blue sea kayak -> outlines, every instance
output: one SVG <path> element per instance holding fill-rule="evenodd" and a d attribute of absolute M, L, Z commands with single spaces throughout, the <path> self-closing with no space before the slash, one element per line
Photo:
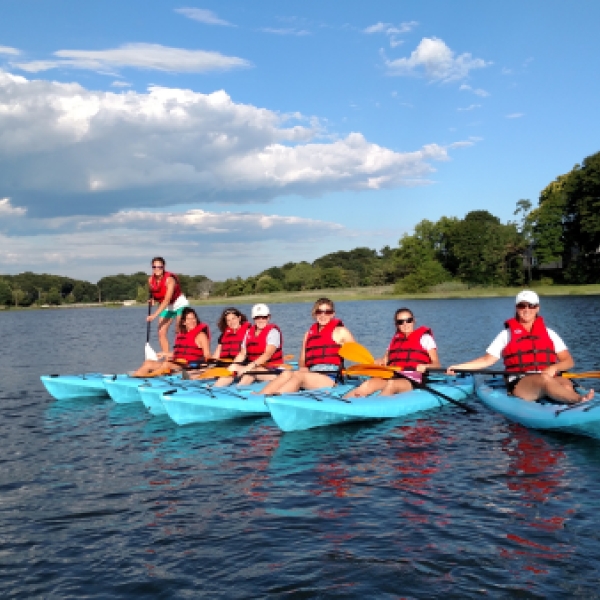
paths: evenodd
<path fill-rule="evenodd" d="M 139 386 L 145 383 L 153 381 L 165 381 L 169 382 L 173 380 L 181 380 L 180 375 L 167 376 L 158 378 L 143 378 L 126 375 L 120 375 L 118 376 L 108 376 L 103 379 L 103 383 L 106 391 L 111 398 L 117 403 L 124 403 L 141 402 L 142 400 L 138 390 Z"/>
<path fill-rule="evenodd" d="M 346 399 L 342 398 L 349 388 L 340 386 L 323 390 L 312 390 L 277 396 L 269 396 L 266 400 L 267 405 L 276 424 L 284 431 L 293 431 L 350 422 L 401 417 L 447 404 L 447 401 L 425 390 L 417 389 L 393 396 L 381 397 L 377 394 L 368 397 Z M 428 386 L 456 400 L 463 401 L 473 392 L 474 381 L 472 376 L 447 376 L 428 382 Z"/>
<path fill-rule="evenodd" d="M 600 438 L 600 399 L 575 405 L 563 405 L 552 402 L 530 402 L 507 394 L 504 379 L 496 378 L 483 381 L 477 388 L 477 394 L 485 405 L 512 421 L 531 428 L 566 432 Z"/>
<path fill-rule="evenodd" d="M 98 373 L 86 373 L 77 375 L 42 375 L 40 378 L 48 392 L 56 399 L 60 400 L 76 398 L 107 398 L 108 394 L 103 383 L 103 379 L 109 375 Z"/>
<path fill-rule="evenodd" d="M 193 391 L 204 388 L 209 385 L 207 381 L 181 381 L 147 380 L 138 387 L 138 392 L 144 405 L 153 416 L 163 415 L 167 413 L 162 401 L 162 397 L 163 393 L 170 390 Z"/>

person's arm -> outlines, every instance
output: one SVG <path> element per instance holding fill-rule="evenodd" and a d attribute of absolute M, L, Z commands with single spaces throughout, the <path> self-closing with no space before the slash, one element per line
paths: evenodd
<path fill-rule="evenodd" d="M 488 353 L 485 354 L 485 355 L 468 362 L 450 366 L 447 370 L 447 374 L 452 375 L 454 374 L 454 370 L 458 369 L 473 370 L 479 370 L 484 369 L 491 366 L 497 362 L 499 358 Z"/>
<path fill-rule="evenodd" d="M 346 343 L 355 342 L 355 340 L 351 332 L 345 327 L 341 326 L 336 328 L 335 329 L 332 335 L 334 341 L 341 345 Z"/>
<path fill-rule="evenodd" d="M 172 297 L 175 289 L 175 281 L 172 277 L 168 277 L 166 283 L 166 292 L 165 296 L 163 300 L 160 304 L 158 308 L 148 319 L 148 320 L 152 321 L 158 317 L 162 311 L 166 309 L 171 302 Z"/>
<path fill-rule="evenodd" d="M 210 344 L 207 336 L 205 332 L 201 332 L 196 336 L 195 341 L 197 347 L 202 349 L 205 357 L 205 361 L 207 361 L 211 358 L 210 353 Z"/>
<path fill-rule="evenodd" d="M 214 360 L 218 360 L 220 357 L 221 352 L 222 348 L 222 345 L 219 343 L 216 348 L 215 352 L 212 356 L 212 357 Z"/>
<path fill-rule="evenodd" d="M 558 360 L 560 361 L 556 363 L 545 368 L 541 373 L 547 375 L 550 377 L 555 377 L 558 372 L 567 371 L 573 368 L 574 364 L 574 361 L 568 349 L 562 351 L 557 353 Z"/>
<path fill-rule="evenodd" d="M 257 367 L 263 367 L 271 358 L 275 352 L 278 348 L 278 346 L 267 344 L 264 352 L 255 360 L 245 367 L 245 370 L 250 371 Z"/>
<path fill-rule="evenodd" d="M 298 363 L 299 369 L 300 370 L 306 371 L 309 369 L 306 365 L 306 343 L 308 335 L 308 331 L 304 336 L 303 340 L 299 359 Z"/>
<path fill-rule="evenodd" d="M 417 365 L 416 370 L 419 372 L 425 372 L 429 368 L 440 368 L 441 366 L 438 355 L 437 348 L 430 348 L 428 352 L 431 362 L 428 364 L 423 364 Z"/>
<path fill-rule="evenodd" d="M 375 359 L 374 364 L 382 366 L 388 366 L 389 356 L 388 354 L 389 350 L 386 350 L 385 354 L 380 358 Z"/>

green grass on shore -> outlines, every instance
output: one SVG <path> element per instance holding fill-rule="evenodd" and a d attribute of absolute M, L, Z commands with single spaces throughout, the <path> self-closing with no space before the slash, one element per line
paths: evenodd
<path fill-rule="evenodd" d="M 391 285 L 389 286 L 360 287 L 341 289 L 310 290 L 295 292 L 281 292 L 268 294 L 227 297 L 212 297 L 205 299 L 192 299 L 191 303 L 195 305 L 253 304 L 259 302 L 265 302 L 274 304 L 283 303 L 312 303 L 318 298 L 323 296 L 328 297 L 334 301 L 404 299 L 432 299 L 506 297 L 513 296 L 526 287 L 478 287 L 448 291 L 443 291 L 415 294 L 395 294 Z M 534 289 L 541 296 L 590 295 L 600 295 L 600 283 L 591 285 L 533 285 L 530 289 Z"/>
<path fill-rule="evenodd" d="M 282 292 L 258 295 L 258 294 L 230 297 L 211 297 L 206 299 L 190 298 L 190 303 L 197 306 L 208 305 L 226 305 L 249 304 L 264 302 L 271 304 L 290 303 L 311 303 L 320 297 L 326 296 L 336 302 L 347 301 L 396 299 L 434 299 L 507 297 L 514 296 L 525 287 L 479 287 L 456 289 L 449 289 L 426 293 L 416 294 L 395 294 L 392 285 L 388 286 L 357 287 L 342 289 L 333 289 L 311 290 L 295 292 Z M 600 295 L 600 284 L 584 285 L 534 285 L 528 288 L 538 292 L 540 296 L 569 296 Z M 121 303 L 107 303 L 102 305 L 92 304 L 83 305 L 73 304 L 44 308 L 37 306 L 12 308 L 7 308 L 5 312 L 17 310 L 50 310 L 58 308 L 84 308 L 92 307 L 123 308 Z"/>

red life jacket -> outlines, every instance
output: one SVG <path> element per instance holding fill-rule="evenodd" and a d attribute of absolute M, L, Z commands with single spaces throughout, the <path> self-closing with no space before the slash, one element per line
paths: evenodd
<path fill-rule="evenodd" d="M 235 333 L 231 328 L 227 328 L 222 334 L 220 343 L 221 347 L 220 358 L 234 358 L 240 353 L 241 345 L 251 324 L 247 322 L 241 325 Z"/>
<path fill-rule="evenodd" d="M 149 279 L 149 284 L 150 292 L 154 300 L 161 302 L 164 300 L 167 292 L 167 288 L 166 284 L 169 277 L 173 278 L 175 282 L 175 288 L 172 296 L 170 302 L 171 303 L 175 302 L 182 294 L 181 288 L 177 277 L 175 274 L 165 271 L 159 282 L 153 275 Z"/>
<path fill-rule="evenodd" d="M 281 334 L 281 345 L 274 353 L 270 360 L 263 366 L 273 366 L 283 364 L 283 336 L 278 326 L 274 324 L 269 324 L 256 336 L 256 326 L 254 325 L 250 328 L 246 337 L 246 355 L 249 362 L 253 362 L 264 353 L 267 345 L 267 335 L 272 329 L 276 329 Z"/>
<path fill-rule="evenodd" d="M 181 359 L 185 359 L 188 363 L 205 362 L 204 350 L 196 345 L 195 339 L 200 332 L 205 332 L 208 338 L 210 345 L 210 331 L 208 325 L 204 323 L 199 323 L 196 327 L 185 333 L 178 333 L 175 339 L 173 357 L 174 360 Z"/>
<path fill-rule="evenodd" d="M 342 358 L 339 356 L 338 351 L 341 345 L 334 341 L 332 335 L 335 329 L 343 326 L 343 322 L 338 319 L 333 319 L 319 331 L 319 323 L 314 323 L 310 328 L 306 339 L 305 350 L 305 365 L 310 368 L 314 365 L 320 364 L 335 365 L 341 367 L 343 363 Z"/>
<path fill-rule="evenodd" d="M 388 348 L 388 365 L 395 366 L 399 366 L 407 370 L 413 370 L 420 364 L 429 364 L 432 362 L 429 353 L 421 344 L 421 339 L 424 334 L 430 334 L 433 338 L 431 329 L 423 326 L 415 330 L 407 336 L 400 332 L 396 332 L 392 339 Z"/>
<path fill-rule="evenodd" d="M 502 354 L 506 370 L 514 372 L 540 371 L 550 365 L 558 362 L 558 358 L 552 341 L 546 328 L 542 317 L 538 316 L 534 322 L 531 330 L 529 333 L 514 317 L 505 322 L 505 327 L 510 330 L 510 339 Z"/>

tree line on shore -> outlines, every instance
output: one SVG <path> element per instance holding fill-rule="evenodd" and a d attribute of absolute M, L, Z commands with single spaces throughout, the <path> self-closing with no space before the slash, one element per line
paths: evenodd
<path fill-rule="evenodd" d="M 278 292 L 394 284 L 396 293 L 419 293 L 441 286 L 450 289 L 454 286 L 512 286 L 526 284 L 535 279 L 548 283 L 556 282 L 573 284 L 600 283 L 600 152 L 587 158 L 568 173 L 558 177 L 541 192 L 537 208 L 528 200 L 519 200 L 514 211 L 515 221 L 504 222 L 486 210 L 471 211 L 462 219 L 444 216 L 434 223 L 426 219 L 417 224 L 413 233 L 402 235 L 397 248 L 385 247 L 378 251 L 364 247 L 328 254 L 311 262 L 289 262 L 280 267 L 274 266 L 248 278 L 233 278 L 215 283 L 203 275 L 178 275 L 184 292 L 189 297 L 217 296 L 227 297 Z M 67 277 L 27 272 L 16 275 L 0 275 L 0 305 L 28 306 L 34 304 L 116 302 L 133 299 L 143 303 L 148 299 L 147 274 L 142 271 L 131 275 L 122 274 L 104 277 L 95 284 Z"/>

